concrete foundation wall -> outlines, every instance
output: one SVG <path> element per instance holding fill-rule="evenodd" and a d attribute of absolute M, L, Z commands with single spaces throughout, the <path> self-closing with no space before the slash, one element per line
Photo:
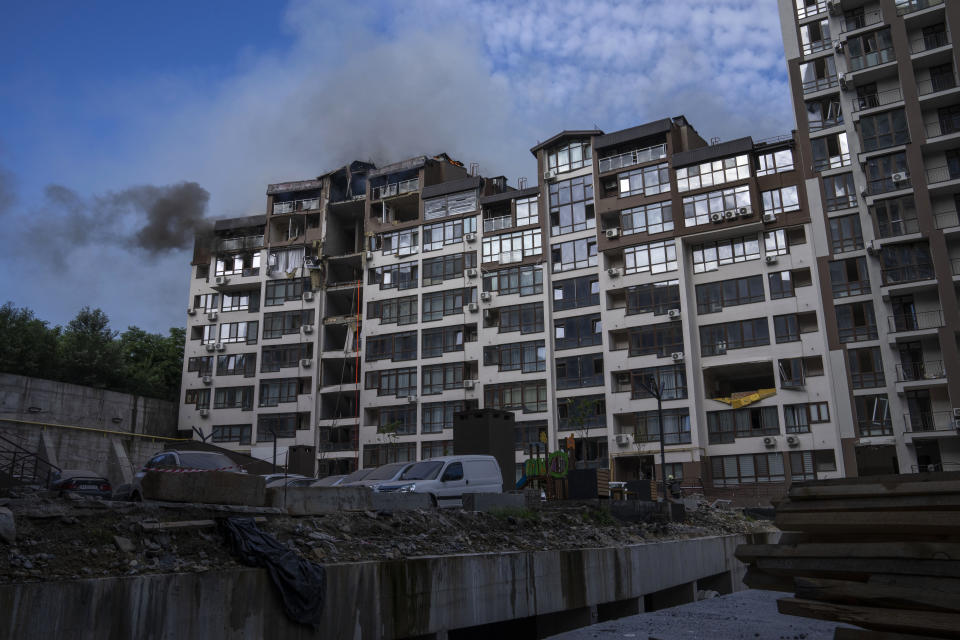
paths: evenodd
<path fill-rule="evenodd" d="M 596 619 L 600 610 L 606 617 L 617 611 L 643 610 L 643 596 L 656 593 L 655 601 L 682 600 L 683 593 L 692 596 L 698 579 L 734 574 L 734 588 L 739 589 L 743 566 L 732 556 L 737 545 L 748 541 L 747 536 L 729 536 L 655 543 L 618 548 L 449 556 L 327 566 L 328 589 L 323 622 L 316 630 L 290 622 L 284 615 L 277 594 L 265 570 L 246 569 L 205 573 L 158 575 L 0 586 L 0 637 L 142 638 L 282 638 L 292 640 L 312 638 L 403 638 L 451 632 L 489 624 L 538 620 L 537 628 L 565 627 L 572 623 L 569 614 L 578 612 L 576 627 Z M 766 542 L 766 536 L 754 536 L 749 542 Z"/>

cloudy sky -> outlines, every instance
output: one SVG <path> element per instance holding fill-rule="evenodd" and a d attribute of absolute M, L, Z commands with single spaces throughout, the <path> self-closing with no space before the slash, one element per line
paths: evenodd
<path fill-rule="evenodd" d="M 536 178 L 530 147 L 563 129 L 600 128 L 607 132 L 683 113 L 705 138 L 765 137 L 789 132 L 793 125 L 776 3 L 771 0 L 584 0 L 498 1 L 412 0 L 354 3 L 295 0 L 286 3 L 249 0 L 147 3 L 116 0 L 11 2 L 0 28 L 0 224 L 8 244 L 0 258 L 0 302 L 11 301 L 58 325 L 67 322 L 83 304 L 103 308 L 119 330 L 133 324 L 156 332 L 185 323 L 191 233 L 199 218 L 247 215 L 264 212 L 266 183 L 311 177 L 355 158 L 383 163 L 418 154 L 445 152 L 466 163 L 479 162 L 482 174 Z"/>

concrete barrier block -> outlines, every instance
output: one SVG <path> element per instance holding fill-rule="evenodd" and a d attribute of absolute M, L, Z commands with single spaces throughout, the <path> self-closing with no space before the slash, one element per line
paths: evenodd
<path fill-rule="evenodd" d="M 262 476 L 222 472 L 173 473 L 171 472 L 146 472 L 141 482 L 141 491 L 144 499 L 174 502 L 185 502 L 211 504 L 263 506 L 265 501 L 265 482 Z"/>
<path fill-rule="evenodd" d="M 372 491 L 365 487 L 288 487 L 284 491 L 283 487 L 267 489 L 267 505 L 283 509 L 292 515 L 315 515 L 335 513 L 339 511 L 360 511 L 372 509 L 371 499 Z"/>
<path fill-rule="evenodd" d="M 408 511 L 422 509 L 433 509 L 432 499 L 428 494 L 418 493 L 381 493 L 371 492 L 372 511 Z"/>
<path fill-rule="evenodd" d="M 463 495 L 463 509 L 469 511 L 480 511 L 484 512 L 496 509 L 522 509 L 527 508 L 527 498 L 522 494 L 506 494 L 468 493 Z"/>

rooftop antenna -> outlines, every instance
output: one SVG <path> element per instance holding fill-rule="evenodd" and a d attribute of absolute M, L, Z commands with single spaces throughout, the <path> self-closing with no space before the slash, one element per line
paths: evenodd
<path fill-rule="evenodd" d="M 526 188 L 527 178 L 525 177 L 519 177 L 517 182 L 518 184 L 518 190 L 522 190 Z"/>
<path fill-rule="evenodd" d="M 710 140 L 710 145 L 713 146 L 719 144 L 721 140 L 720 137 L 712 137 Z"/>
<path fill-rule="evenodd" d="M 479 172 L 479 163 L 475 162 L 471 162 L 470 165 L 470 175 L 473 176 L 477 176 Z"/>

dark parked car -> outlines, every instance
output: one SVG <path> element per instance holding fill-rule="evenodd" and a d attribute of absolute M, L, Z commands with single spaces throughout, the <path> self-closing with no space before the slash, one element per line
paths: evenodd
<path fill-rule="evenodd" d="M 218 452 L 202 451 L 180 451 L 174 450 L 159 453 L 150 458 L 136 474 L 131 487 L 131 499 L 135 501 L 142 500 L 141 482 L 147 471 L 223 471 L 239 473 L 246 473 L 239 465 L 224 454 Z"/>
<path fill-rule="evenodd" d="M 51 484 L 51 489 L 63 492 L 70 492 L 110 499 L 112 495 L 112 488 L 108 479 L 90 470 L 76 469 L 65 469 L 56 473 L 55 478 Z"/>

